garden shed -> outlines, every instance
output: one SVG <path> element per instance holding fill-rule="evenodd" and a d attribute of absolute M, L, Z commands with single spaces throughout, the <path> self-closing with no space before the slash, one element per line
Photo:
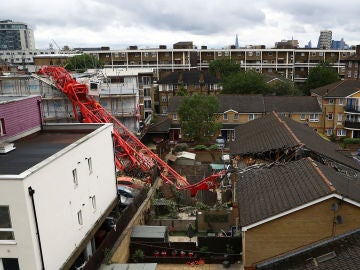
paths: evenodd
<path fill-rule="evenodd" d="M 156 243 L 163 242 L 168 242 L 168 227 L 166 226 L 155 226 L 141 225 L 137 225 L 133 227 L 133 230 L 131 236 L 131 242 L 158 242 Z"/>

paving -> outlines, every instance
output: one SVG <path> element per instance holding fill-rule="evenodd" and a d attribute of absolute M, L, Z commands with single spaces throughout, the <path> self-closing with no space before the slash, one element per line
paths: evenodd
<path fill-rule="evenodd" d="M 157 270 L 185 270 L 196 269 L 194 268 L 201 270 L 221 270 L 225 269 L 234 270 L 242 270 L 243 268 L 242 264 L 238 263 L 234 263 L 236 264 L 231 264 L 230 266 L 226 267 L 221 264 L 211 264 L 197 265 L 177 264 L 157 264 L 156 269 Z"/>

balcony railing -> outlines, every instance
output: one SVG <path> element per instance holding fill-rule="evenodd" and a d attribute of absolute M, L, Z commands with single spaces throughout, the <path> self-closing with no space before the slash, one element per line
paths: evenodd
<path fill-rule="evenodd" d="M 345 109 L 345 112 L 360 113 L 360 107 L 356 106 L 347 106 L 349 105 L 345 106 L 344 111 Z"/>
<path fill-rule="evenodd" d="M 345 123 L 345 128 L 359 129 L 360 131 L 360 122 L 348 120 L 346 120 Z"/>

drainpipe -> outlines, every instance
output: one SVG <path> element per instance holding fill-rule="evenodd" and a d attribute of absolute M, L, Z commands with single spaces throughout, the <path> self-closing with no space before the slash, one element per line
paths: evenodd
<path fill-rule="evenodd" d="M 41 106 L 41 100 L 37 100 L 38 110 L 39 108 L 39 113 L 40 121 L 41 131 L 43 131 L 43 118 Z"/>
<path fill-rule="evenodd" d="M 29 188 L 28 186 L 28 191 L 31 198 L 33 211 L 35 220 L 36 230 L 36 231 L 38 242 L 40 254 L 42 269 L 43 270 L 45 270 L 43 255 L 41 243 L 40 237 L 38 224 L 36 210 L 35 206 L 34 197 L 35 190 L 33 190 L 31 186 Z"/>

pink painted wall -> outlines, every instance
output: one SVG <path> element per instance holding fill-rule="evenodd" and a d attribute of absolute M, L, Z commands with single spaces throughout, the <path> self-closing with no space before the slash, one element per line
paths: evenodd
<path fill-rule="evenodd" d="M 41 103 L 39 107 L 38 102 L 41 102 L 41 96 L 31 96 L 29 97 L 14 97 L 14 99 L 5 102 L 1 102 L 2 100 L 0 97 L 0 121 L 4 122 L 5 129 L 5 133 L 2 137 L 0 134 L 0 141 L 11 141 L 11 137 L 33 129 L 41 127 L 42 117 L 40 112 L 41 108 Z"/>

